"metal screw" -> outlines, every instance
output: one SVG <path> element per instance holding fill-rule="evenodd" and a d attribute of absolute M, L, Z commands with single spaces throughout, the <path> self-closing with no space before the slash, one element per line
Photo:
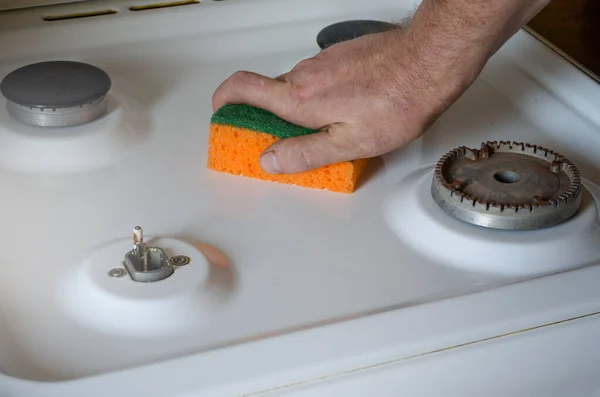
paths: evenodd
<path fill-rule="evenodd" d="M 191 260 L 189 257 L 183 255 L 180 255 L 172 257 L 170 259 L 171 264 L 175 266 L 183 266 L 189 264 Z"/>
<path fill-rule="evenodd" d="M 136 245 L 142 243 L 143 243 L 143 230 L 140 226 L 136 226 L 133 231 L 133 235 L 134 245 Z"/>
<path fill-rule="evenodd" d="M 126 269 L 122 268 L 113 268 L 115 269 L 111 269 L 108 273 L 109 276 L 113 278 L 119 278 L 124 277 L 127 273 Z"/>

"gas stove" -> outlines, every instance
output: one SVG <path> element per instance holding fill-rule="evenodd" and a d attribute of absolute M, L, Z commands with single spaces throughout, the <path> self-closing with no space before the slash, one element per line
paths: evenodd
<path fill-rule="evenodd" d="M 600 212 L 600 86 L 591 78 L 525 31 L 518 32 L 490 61 L 477 81 L 417 142 L 375 160 L 355 194 L 343 195 L 214 173 L 206 165 L 212 93 L 233 72 L 244 69 L 275 77 L 335 42 L 384 29 L 412 14 L 414 1 L 272 0 L 181 1 L 172 3 L 107 0 L 27 7 L 0 12 L 0 181 L 0 217 L 4 226 L 0 234 L 0 396 L 70 396 L 143 395 L 147 396 L 334 395 L 440 395 L 478 396 L 492 388 L 502 395 L 564 396 L 566 390 L 592 391 L 599 388 L 594 372 L 600 356 L 595 337 L 600 329 Z M 547 383 L 559 377 L 565 381 L 548 391 Z"/>

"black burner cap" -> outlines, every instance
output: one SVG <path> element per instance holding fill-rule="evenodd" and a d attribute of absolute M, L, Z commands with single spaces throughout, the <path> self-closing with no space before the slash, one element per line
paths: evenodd
<path fill-rule="evenodd" d="M 0 90 L 7 100 L 23 106 L 42 108 L 66 108 L 83 105 L 102 98 L 111 89 L 111 79 L 103 70 L 88 64 L 70 61 L 51 61 L 27 65 L 12 72 L 3 79 L 0 85 Z"/>
<path fill-rule="evenodd" d="M 397 27 L 396 25 L 389 23 L 380 21 L 368 20 L 354 20 L 350 21 L 346 21 L 333 24 L 321 30 L 317 36 L 317 43 L 322 50 L 334 44 L 353 39 L 369 34 L 381 32 L 393 29 Z"/>

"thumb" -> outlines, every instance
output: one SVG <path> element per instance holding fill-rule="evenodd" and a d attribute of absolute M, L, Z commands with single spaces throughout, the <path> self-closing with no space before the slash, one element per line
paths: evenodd
<path fill-rule="evenodd" d="M 319 132 L 303 136 L 283 139 L 277 142 L 264 151 L 260 159 L 260 165 L 265 172 L 272 174 L 289 174 L 300 173 L 332 164 L 357 159 L 363 154 L 360 145 L 354 144 L 353 136 L 346 125 L 338 124 L 332 124 Z"/>

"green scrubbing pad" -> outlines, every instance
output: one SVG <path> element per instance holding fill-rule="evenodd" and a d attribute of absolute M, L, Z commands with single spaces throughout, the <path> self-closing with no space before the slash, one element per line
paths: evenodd
<path fill-rule="evenodd" d="M 282 119 L 270 112 L 252 106 L 241 104 L 229 104 L 223 106 L 215 112 L 211 118 L 211 124 L 218 124 L 227 125 L 259 132 L 267 133 L 281 139 L 286 138 L 301 136 L 318 132 L 319 130 L 310 129 L 290 123 Z"/>

